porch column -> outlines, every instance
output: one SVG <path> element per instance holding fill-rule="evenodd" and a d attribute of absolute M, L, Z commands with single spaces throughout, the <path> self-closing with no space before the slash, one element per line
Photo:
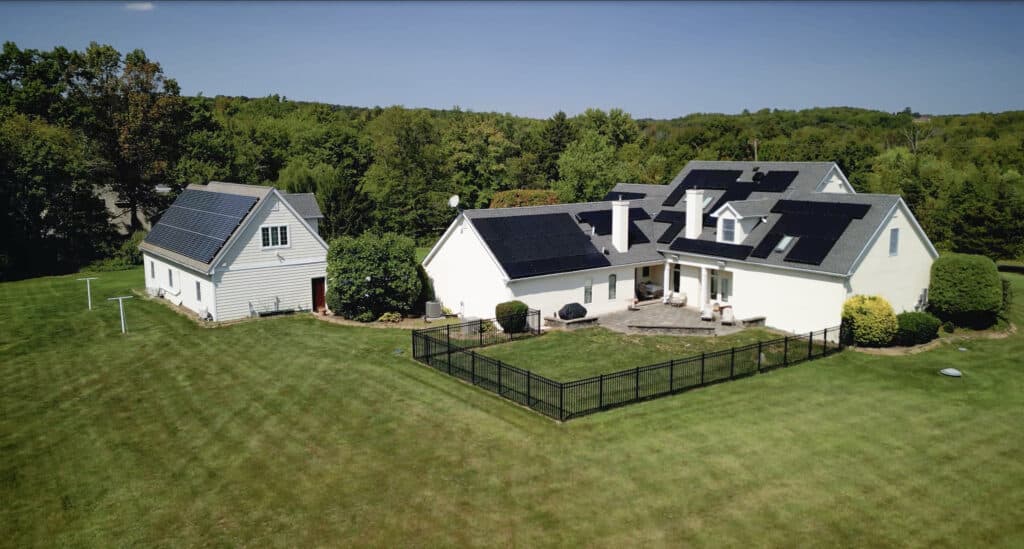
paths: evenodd
<path fill-rule="evenodd" d="M 663 298 L 669 297 L 671 294 L 671 288 L 670 284 L 671 280 L 671 268 L 672 264 L 670 260 L 666 259 L 663 271 Z"/>
<path fill-rule="evenodd" d="M 699 291 L 700 297 L 700 306 L 707 305 L 710 301 L 709 295 L 708 274 L 707 267 L 701 266 L 700 271 L 700 287 Z"/>

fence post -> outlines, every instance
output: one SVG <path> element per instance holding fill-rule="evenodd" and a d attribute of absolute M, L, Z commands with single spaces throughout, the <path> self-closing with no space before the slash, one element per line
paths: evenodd
<path fill-rule="evenodd" d="M 705 376 L 705 352 L 701 352 L 701 380 L 700 384 L 702 385 L 704 384 Z"/>
<path fill-rule="evenodd" d="M 783 365 L 786 366 L 788 365 L 788 336 L 784 336 L 784 358 Z"/>
<path fill-rule="evenodd" d="M 734 377 L 735 355 L 735 346 L 730 348 L 730 378 Z"/>
<path fill-rule="evenodd" d="M 599 407 L 597 408 L 603 408 L 603 374 L 599 374 Z"/>
<path fill-rule="evenodd" d="M 761 369 L 762 346 L 762 343 L 759 339 L 758 343 L 757 352 L 757 372 L 760 373 Z"/>
<path fill-rule="evenodd" d="M 479 345 L 481 348 L 483 345 L 483 319 L 478 322 Z"/>
<path fill-rule="evenodd" d="M 827 338 L 828 334 L 828 328 L 823 329 L 823 349 L 822 356 L 823 356 L 827 355 L 828 347 L 828 342 Z"/>
<path fill-rule="evenodd" d="M 476 383 L 475 369 L 476 353 L 472 351 L 468 351 L 471 357 L 471 381 L 474 386 Z"/>
<path fill-rule="evenodd" d="M 808 340 L 808 360 L 810 360 L 813 356 L 813 335 L 813 331 L 809 333 Z"/>
<path fill-rule="evenodd" d="M 532 375 L 530 370 L 527 370 L 527 406 L 532 408 L 531 384 L 531 377 Z"/>
<path fill-rule="evenodd" d="M 669 392 L 671 392 L 674 388 L 674 359 L 670 359 L 670 375 Z"/>
<path fill-rule="evenodd" d="M 451 354 L 450 327 L 450 323 L 446 327 L 446 336 L 447 372 L 450 376 L 452 372 L 451 358 Z"/>
<path fill-rule="evenodd" d="M 564 396 L 565 387 L 564 383 L 559 383 L 559 416 L 561 421 L 565 421 Z"/>
<path fill-rule="evenodd" d="M 498 394 L 503 396 L 502 373 L 503 366 L 500 360 L 497 363 L 497 376 L 498 390 Z"/>
<path fill-rule="evenodd" d="M 639 398 L 640 368 L 636 366 L 635 373 L 635 400 L 639 400 Z"/>

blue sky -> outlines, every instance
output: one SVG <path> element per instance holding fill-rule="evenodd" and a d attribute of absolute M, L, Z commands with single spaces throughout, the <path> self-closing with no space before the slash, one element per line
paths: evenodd
<path fill-rule="evenodd" d="M 91 41 L 111 44 L 123 52 L 141 47 L 180 83 L 185 94 L 261 96 L 276 93 L 295 99 L 363 106 L 402 104 L 409 107 L 460 108 L 546 117 L 561 109 L 572 115 L 588 107 L 621 107 L 637 117 L 668 118 L 693 113 L 845 105 L 896 111 L 906 107 L 933 114 L 1024 109 L 1024 3 L 723 3 L 353 3 L 198 3 L 157 1 L 150 3 L 0 3 L 0 40 L 12 40 L 22 47 L 49 49 L 57 45 L 81 50 Z"/>

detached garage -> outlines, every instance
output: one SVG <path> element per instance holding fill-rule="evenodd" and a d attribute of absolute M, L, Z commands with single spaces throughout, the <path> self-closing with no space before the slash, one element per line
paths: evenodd
<path fill-rule="evenodd" d="M 199 317 L 221 321 L 293 311 L 324 310 L 327 244 L 318 234 L 318 221 L 323 217 L 312 194 L 287 194 L 270 187 L 217 182 L 204 185 L 189 185 L 163 214 L 140 246 L 144 259 L 146 288 L 151 295 L 161 297 L 195 312 Z"/>

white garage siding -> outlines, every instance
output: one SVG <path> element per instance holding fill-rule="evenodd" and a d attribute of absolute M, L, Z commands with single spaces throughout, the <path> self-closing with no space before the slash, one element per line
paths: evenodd
<path fill-rule="evenodd" d="M 436 298 L 454 313 L 477 318 L 494 318 L 496 304 L 511 298 L 510 293 L 504 282 L 504 275 L 471 225 L 467 223 L 465 217 L 460 217 L 453 225 L 424 262 L 426 272 L 432 281 Z"/>
<path fill-rule="evenodd" d="M 158 291 L 162 291 L 165 299 L 177 305 L 181 305 L 198 314 L 207 311 L 212 314 L 216 311 L 216 298 L 213 283 L 210 277 L 206 275 L 167 261 L 148 253 L 143 253 L 145 272 L 145 282 L 147 290 L 151 295 L 155 295 Z M 196 285 L 198 281 L 199 287 L 199 293 L 197 296 Z M 173 285 L 169 279 L 169 273 L 173 280 Z"/>
<path fill-rule="evenodd" d="M 325 260 L 327 250 L 320 240 L 304 226 L 302 220 L 292 213 L 278 198 L 275 194 L 270 194 L 240 234 L 230 250 L 219 262 L 218 268 L 229 266 L 234 267 L 245 265 L 271 265 L 284 261 L 296 261 L 316 259 Z M 262 247 L 261 226 L 288 226 L 289 244 L 283 247 L 267 248 Z"/>
<path fill-rule="evenodd" d="M 569 303 L 579 303 L 587 309 L 588 316 L 595 316 L 628 309 L 634 296 L 634 266 L 592 270 L 548 276 L 510 282 L 509 287 L 514 299 L 522 301 L 532 308 L 540 310 L 542 316 L 554 316 L 561 307 Z M 609 276 L 613 273 L 616 277 L 616 295 L 614 299 L 609 299 Z M 592 303 L 585 303 L 585 286 L 588 279 L 592 281 Z"/>
<path fill-rule="evenodd" d="M 890 301 L 896 313 L 915 310 L 922 293 L 929 286 L 931 265 L 934 259 L 930 245 L 915 228 L 904 206 L 901 202 L 889 220 L 885 223 L 850 279 L 849 295 L 879 295 Z M 890 255 L 890 241 L 892 229 L 898 229 L 898 247 L 895 255 Z"/>
<path fill-rule="evenodd" d="M 312 311 L 312 279 L 326 276 L 326 260 L 312 263 L 283 265 L 275 267 L 267 267 L 220 271 L 215 274 L 217 311 L 216 320 L 229 320 L 248 317 L 256 312 L 281 311 Z"/>

